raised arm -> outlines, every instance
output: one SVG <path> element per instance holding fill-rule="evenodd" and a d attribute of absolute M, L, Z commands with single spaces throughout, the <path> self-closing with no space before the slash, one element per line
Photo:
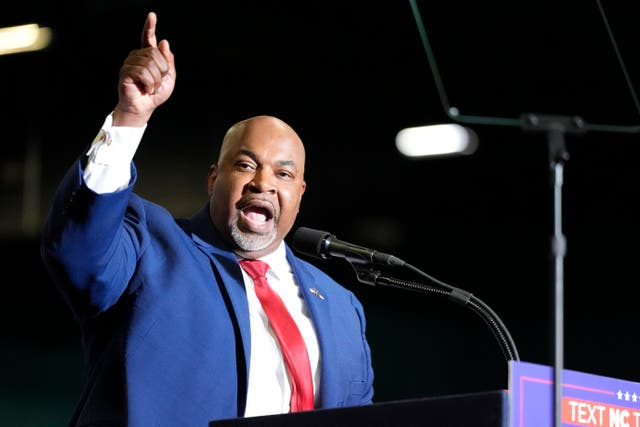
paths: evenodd
<path fill-rule="evenodd" d="M 141 38 L 141 48 L 131 51 L 120 68 L 118 88 L 118 103 L 114 109 L 113 120 L 113 126 L 142 126 L 146 124 L 157 107 L 164 103 L 170 96 L 175 86 L 176 72 L 174 56 L 170 49 L 169 42 L 163 39 L 158 44 L 156 33 L 157 15 L 150 11 L 145 22 Z"/>

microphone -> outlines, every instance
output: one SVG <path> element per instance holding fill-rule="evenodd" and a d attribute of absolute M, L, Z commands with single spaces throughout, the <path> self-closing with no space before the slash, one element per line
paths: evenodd
<path fill-rule="evenodd" d="M 328 232 L 313 229 L 305 227 L 300 227 L 295 232 L 293 238 L 293 248 L 304 254 L 319 258 L 326 259 L 333 257 L 343 258 L 350 262 L 361 264 L 374 264 L 403 267 L 406 263 L 397 257 L 360 246 L 338 240 L 335 236 Z"/>
<path fill-rule="evenodd" d="M 449 285 L 434 278 L 396 257 L 360 246 L 338 240 L 329 232 L 300 227 L 296 231 L 293 236 L 293 247 L 298 252 L 315 257 L 325 259 L 332 257 L 343 258 L 350 262 L 357 274 L 359 281 L 365 284 L 391 286 L 416 291 L 434 292 L 439 295 L 446 295 L 452 300 L 464 306 L 469 307 L 483 318 L 498 340 L 504 355 L 508 361 L 520 359 L 511 335 L 501 320 L 488 305 L 470 293 Z M 379 271 L 368 270 L 361 266 L 369 266 L 374 264 L 405 267 L 417 273 L 439 286 L 437 288 L 417 283 L 382 276 Z"/>

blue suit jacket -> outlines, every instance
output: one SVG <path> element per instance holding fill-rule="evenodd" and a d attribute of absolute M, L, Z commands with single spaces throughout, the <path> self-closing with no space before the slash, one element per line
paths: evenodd
<path fill-rule="evenodd" d="M 136 195 L 132 189 L 137 175 L 133 164 L 131 185 L 126 190 L 98 196 L 84 185 L 79 161 L 66 175 L 57 192 L 43 231 L 42 254 L 44 262 L 80 325 L 87 375 L 87 383 L 70 425 L 165 426 L 206 426 L 212 420 L 242 416 L 244 412 L 251 347 L 248 306 L 240 268 L 235 256 L 221 239 L 209 220 L 208 205 L 190 219 L 176 221 L 167 210 Z M 318 400 L 321 408 L 370 404 L 373 396 L 373 374 L 362 306 L 353 294 L 311 264 L 296 257 L 287 246 L 286 253 L 317 331 L 321 354 L 321 375 Z"/>

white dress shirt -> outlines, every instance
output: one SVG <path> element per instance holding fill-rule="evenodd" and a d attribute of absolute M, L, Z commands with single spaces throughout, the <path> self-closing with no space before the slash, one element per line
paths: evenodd
<path fill-rule="evenodd" d="M 278 344 L 276 336 L 254 291 L 253 279 L 241 268 L 247 293 L 250 318 L 251 340 L 251 352 L 245 417 L 289 412 L 289 403 L 291 391 L 284 360 Z M 131 179 L 130 164 L 140 143 L 146 127 L 113 127 L 111 113 L 105 120 L 103 125 L 87 153 L 88 158 L 83 174 L 87 186 L 93 191 L 100 194 L 118 191 L 126 187 Z M 319 346 L 313 325 L 286 257 L 285 245 L 281 243 L 277 250 L 261 259 L 269 264 L 267 278 L 270 285 L 280 296 L 299 328 L 307 347 L 314 382 L 314 397 L 316 401 L 320 375 L 320 361 Z"/>
<path fill-rule="evenodd" d="M 249 386 L 245 416 L 252 416 L 283 413 L 289 412 L 289 404 L 291 390 L 285 363 L 277 341 L 277 338 L 255 293 L 253 279 L 242 269 L 249 305 L 251 332 L 251 350 L 249 380 Z M 276 251 L 260 259 L 268 264 L 270 268 L 266 274 L 270 287 L 280 296 L 297 325 L 305 342 L 310 361 L 314 387 L 314 398 L 317 397 L 319 378 L 319 349 L 314 328 L 308 311 L 302 299 L 289 264 L 286 259 L 285 246 L 282 242 Z"/>

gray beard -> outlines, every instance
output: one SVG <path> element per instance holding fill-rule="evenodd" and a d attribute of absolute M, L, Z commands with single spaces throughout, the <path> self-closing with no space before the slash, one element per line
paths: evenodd
<path fill-rule="evenodd" d="M 264 249 L 272 243 L 276 237 L 276 227 L 270 233 L 266 234 L 251 233 L 251 234 L 242 232 L 238 227 L 236 219 L 231 226 L 231 236 L 236 245 L 243 251 L 256 251 Z"/>

